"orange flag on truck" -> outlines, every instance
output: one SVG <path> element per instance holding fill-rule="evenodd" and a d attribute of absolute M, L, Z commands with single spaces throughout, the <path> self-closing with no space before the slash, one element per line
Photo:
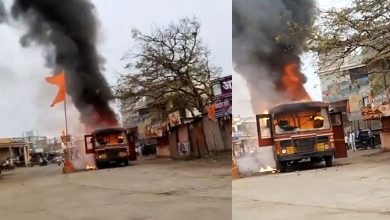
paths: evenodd
<path fill-rule="evenodd" d="M 61 102 L 65 100 L 66 89 L 65 80 L 65 74 L 63 70 L 62 72 L 53 76 L 45 78 L 48 83 L 57 85 L 59 88 L 57 95 L 50 106 L 52 107 L 56 104 Z"/>

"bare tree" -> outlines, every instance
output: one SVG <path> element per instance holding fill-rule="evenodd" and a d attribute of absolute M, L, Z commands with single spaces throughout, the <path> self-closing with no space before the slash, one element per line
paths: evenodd
<path fill-rule="evenodd" d="M 137 101 L 145 97 L 147 98 L 149 109 L 159 114 L 158 118 L 166 116 L 165 102 L 169 101 L 173 101 L 173 108 L 168 111 L 185 108 L 194 114 L 194 109 L 203 112 L 205 108 L 211 101 L 212 95 L 211 84 L 211 80 L 220 74 L 221 68 L 215 66 L 210 63 L 210 53 L 206 46 L 204 46 L 199 36 L 201 24 L 195 19 L 185 18 L 176 23 L 172 23 L 166 27 L 157 27 L 153 28 L 151 34 L 145 34 L 136 29 L 132 30 L 132 36 L 138 46 L 135 51 L 128 54 L 123 58 L 129 61 L 127 68 L 129 72 L 121 76 L 116 87 L 116 96 L 123 101 Z"/>
<path fill-rule="evenodd" d="M 371 95 L 376 96 L 380 94 L 386 93 L 390 80 L 390 5 L 388 0 L 354 0 L 349 6 L 338 9 L 333 8 L 325 11 L 319 11 L 319 17 L 314 27 L 307 47 L 318 54 L 323 68 L 338 71 L 348 57 L 355 57 L 360 54 L 361 62 L 365 64 L 370 75 Z"/>
<path fill-rule="evenodd" d="M 374 64 L 378 62 L 389 62 L 390 54 L 390 5 L 388 0 L 354 0 L 350 6 L 339 9 L 334 8 L 324 11 L 319 12 L 319 18 L 313 30 L 309 43 L 309 49 L 324 57 L 333 64 L 337 63 L 341 64 L 344 59 L 351 55 L 363 53 L 365 56 L 363 62 L 368 65 Z"/>

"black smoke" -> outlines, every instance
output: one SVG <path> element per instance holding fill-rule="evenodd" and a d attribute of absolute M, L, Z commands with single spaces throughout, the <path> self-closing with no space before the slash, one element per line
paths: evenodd
<path fill-rule="evenodd" d="M 286 94 L 281 91 L 281 78 L 283 74 L 283 68 L 289 63 L 293 62 L 299 65 L 301 63 L 299 55 L 302 53 L 307 35 L 314 20 L 314 4 L 312 0 L 233 0 L 233 61 L 236 72 L 243 76 L 246 81 L 251 92 L 252 107 L 255 113 L 262 109 L 267 109 L 269 104 L 274 104 L 278 102 L 291 101 Z M 306 83 L 306 77 L 300 73 L 299 77 L 302 84 Z"/>
<path fill-rule="evenodd" d="M 6 11 L 4 6 L 2 0 L 0 0 L 0 23 L 4 22 L 4 21 L 6 17 Z"/>
<path fill-rule="evenodd" d="M 109 107 L 109 101 L 114 98 L 106 80 L 102 74 L 104 59 L 98 54 L 96 46 L 98 22 L 96 18 L 96 13 L 94 5 L 89 0 L 15 0 L 11 10 L 12 17 L 27 24 L 28 30 L 22 37 L 20 41 L 23 46 L 28 46 L 34 43 L 43 46 L 47 49 L 47 65 L 53 68 L 54 73 L 64 69 L 67 85 L 67 92 L 70 96 L 74 104 L 81 114 L 81 121 L 91 127 L 97 127 L 109 125 L 115 125 L 117 121 L 114 111 Z"/>

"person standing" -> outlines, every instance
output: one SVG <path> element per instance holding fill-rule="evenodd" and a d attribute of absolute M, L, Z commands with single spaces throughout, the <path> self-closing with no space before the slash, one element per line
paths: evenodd
<path fill-rule="evenodd" d="M 345 133 L 345 137 L 344 137 L 346 148 L 347 146 L 347 150 L 351 149 L 350 148 L 349 138 L 348 133 Z"/>
<path fill-rule="evenodd" d="M 355 132 L 350 132 L 349 139 L 350 144 L 353 151 L 354 151 L 358 150 L 356 149 L 355 136 Z"/>
<path fill-rule="evenodd" d="M 374 138 L 375 138 L 373 134 L 372 133 L 371 129 L 368 129 L 368 136 L 370 141 L 370 145 L 371 149 L 374 149 L 375 147 Z"/>

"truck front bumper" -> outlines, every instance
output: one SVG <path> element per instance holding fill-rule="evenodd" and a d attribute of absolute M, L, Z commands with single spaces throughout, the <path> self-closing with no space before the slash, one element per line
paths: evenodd
<path fill-rule="evenodd" d="M 277 158 L 278 161 L 299 161 L 304 159 L 315 158 L 322 158 L 327 157 L 334 156 L 334 151 L 332 150 L 330 151 L 315 152 L 307 153 L 301 153 L 286 155 L 278 155 Z"/>

